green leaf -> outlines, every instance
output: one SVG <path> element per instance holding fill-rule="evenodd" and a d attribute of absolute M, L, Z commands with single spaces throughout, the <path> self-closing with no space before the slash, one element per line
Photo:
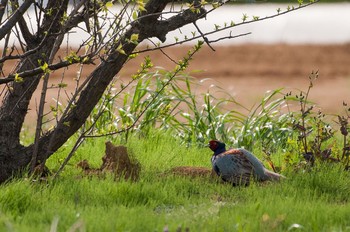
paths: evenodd
<path fill-rule="evenodd" d="M 108 1 L 110 2 L 107 2 L 105 6 L 108 8 L 112 7 L 113 5 L 112 1 Z"/>
<path fill-rule="evenodd" d="M 136 53 L 132 53 L 134 54 L 130 54 L 128 58 L 131 59 L 137 58 L 136 57 L 140 54 Z"/>
<path fill-rule="evenodd" d="M 138 15 L 136 11 L 135 10 L 132 14 L 133 21 L 134 19 L 135 21 L 138 17 Z"/>
<path fill-rule="evenodd" d="M 123 49 L 123 48 L 122 44 L 119 44 L 118 48 L 116 50 L 120 53 L 124 55 L 127 55 Z"/>
<path fill-rule="evenodd" d="M 137 2 L 138 6 L 138 10 L 141 11 L 146 11 L 145 7 L 144 9 L 145 3 L 144 4 L 143 0 L 140 0 L 138 1 Z"/>
<path fill-rule="evenodd" d="M 130 38 L 130 41 L 135 44 L 139 43 L 138 42 L 139 34 L 132 34 Z"/>
<path fill-rule="evenodd" d="M 201 6 L 207 5 L 205 4 L 208 4 L 208 2 L 204 0 L 201 0 L 201 4 L 200 2 Z"/>
<path fill-rule="evenodd" d="M 90 58 L 87 56 L 81 61 L 84 63 L 85 63 L 89 62 Z"/>
<path fill-rule="evenodd" d="M 68 86 L 66 83 L 59 83 L 58 86 L 60 88 L 64 88 Z"/>
<path fill-rule="evenodd" d="M 245 22 L 248 18 L 247 14 L 243 14 L 242 19 L 243 22 Z"/>
<path fill-rule="evenodd" d="M 16 73 L 14 80 L 14 81 L 18 83 L 23 82 L 23 78 L 18 75 L 20 74 Z"/>
<path fill-rule="evenodd" d="M 43 73 L 48 73 L 50 71 L 48 67 L 49 67 L 47 63 L 45 61 L 44 64 L 39 67 L 45 72 Z"/>
<path fill-rule="evenodd" d="M 215 9 L 219 7 L 219 3 L 217 2 L 213 2 L 212 5 L 213 8 Z"/>

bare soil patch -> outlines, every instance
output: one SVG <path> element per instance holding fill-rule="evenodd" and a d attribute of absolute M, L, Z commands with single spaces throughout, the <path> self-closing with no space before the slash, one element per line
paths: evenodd
<path fill-rule="evenodd" d="M 236 46 L 216 47 L 215 53 L 206 46 L 197 54 L 191 62 L 188 71 L 203 70 L 192 75 L 200 80 L 208 78 L 207 82 L 220 86 L 236 97 L 238 101 L 248 107 L 259 101 L 267 91 L 286 87 L 286 92 L 290 90 L 297 94 L 296 89 L 306 90 L 309 82 L 308 77 L 311 71 L 319 70 L 320 76 L 312 89 L 310 98 L 320 106 L 324 113 L 337 113 L 341 111 L 343 101 L 350 103 L 350 96 L 349 92 L 350 86 L 350 44 L 338 45 L 287 45 L 283 44 L 273 45 L 248 44 Z M 142 54 L 137 58 L 128 62 L 117 77 L 124 81 L 139 69 L 144 55 L 149 55 L 155 65 L 168 69 L 174 69 L 174 63 L 159 51 L 147 54 Z M 64 82 L 69 85 L 60 95 L 64 98 L 69 98 L 75 87 L 75 78 L 78 71 L 78 66 L 71 66 L 65 73 Z M 179 46 L 163 50 L 174 60 L 178 60 L 185 56 L 190 47 Z M 41 93 L 37 91 L 34 99 L 31 103 L 26 123 L 31 126 L 36 118 L 36 108 Z M 52 99 L 57 97 L 57 89 L 51 89 L 48 93 L 47 99 L 48 105 L 56 104 Z M 54 72 L 51 77 L 53 85 L 59 83 L 62 77 L 62 73 Z M 84 78 L 93 71 L 94 66 L 87 66 L 82 71 Z M 7 62 L 4 67 L 5 73 L 13 69 L 15 63 Z M 204 85 L 196 91 L 207 92 L 209 85 Z"/>
<path fill-rule="evenodd" d="M 173 168 L 165 174 L 170 175 L 189 177 L 208 177 L 215 178 L 217 177 L 215 173 L 212 169 L 204 167 L 199 167 L 183 166 L 179 166 Z"/>

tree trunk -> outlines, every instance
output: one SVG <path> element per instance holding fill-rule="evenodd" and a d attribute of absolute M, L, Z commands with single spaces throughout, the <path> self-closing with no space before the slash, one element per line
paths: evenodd
<path fill-rule="evenodd" d="M 22 81 L 10 83 L 0 109 L 0 183 L 4 181 L 17 172 L 25 168 L 28 164 L 27 157 L 31 157 L 32 153 L 26 153 L 26 149 L 20 144 L 20 134 L 30 101 L 34 92 L 37 88 L 42 75 L 38 75 L 27 78 Z M 14 72 L 15 73 L 20 73 L 40 66 L 39 61 L 42 63 L 47 62 L 47 58 L 51 54 L 56 37 L 55 34 L 60 33 L 60 21 L 67 8 L 68 0 L 60 1 L 50 0 L 47 5 L 47 9 L 52 9 L 52 14 L 46 15 L 41 26 L 36 35 L 31 35 L 27 29 L 24 20 L 19 23 L 24 38 L 27 44 L 27 50 L 37 47 L 44 38 L 46 42 L 33 53 L 21 60 Z"/>

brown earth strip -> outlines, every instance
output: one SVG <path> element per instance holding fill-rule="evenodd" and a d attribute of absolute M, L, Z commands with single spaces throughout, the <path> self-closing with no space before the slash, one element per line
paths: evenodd
<path fill-rule="evenodd" d="M 260 100 L 266 91 L 283 87 L 289 90 L 301 89 L 306 90 L 308 86 L 308 77 L 311 71 L 319 70 L 320 76 L 311 92 L 310 98 L 318 104 L 325 113 L 336 113 L 342 110 L 342 101 L 350 103 L 350 44 L 338 45 L 287 45 L 283 44 L 273 45 L 248 44 L 244 45 L 222 47 L 215 46 L 216 52 L 211 51 L 208 47 L 204 47 L 194 58 L 191 62 L 188 71 L 197 70 L 203 70 L 192 74 L 199 79 L 210 78 L 209 82 L 213 83 L 222 87 L 231 94 L 235 96 L 238 101 L 249 107 Z M 61 94 L 64 98 L 69 97 L 74 90 L 76 74 L 79 66 L 73 65 L 65 73 L 64 82 L 69 85 Z M 129 78 L 138 68 L 145 54 L 141 54 L 138 58 L 129 61 L 117 76 L 123 80 Z M 155 66 L 159 66 L 168 69 L 174 69 L 174 64 L 165 56 L 158 51 L 149 54 Z M 179 46 L 164 50 L 172 59 L 177 60 L 185 56 L 190 47 Z M 26 123 L 31 124 L 36 120 L 36 108 L 41 94 L 37 90 L 36 99 L 32 100 Z M 48 92 L 47 103 L 54 104 L 53 98 L 57 96 L 57 89 L 53 89 Z M 51 78 L 53 83 L 59 83 L 63 73 L 53 72 Z M 14 68 L 14 62 L 6 62 L 4 68 L 5 75 Z M 93 70 L 94 66 L 86 66 L 83 71 L 83 78 Z M 208 85 L 204 85 L 199 91 L 207 92 Z"/>

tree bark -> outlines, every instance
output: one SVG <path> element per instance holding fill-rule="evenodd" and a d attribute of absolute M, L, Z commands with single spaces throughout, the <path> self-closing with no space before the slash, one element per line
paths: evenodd
<path fill-rule="evenodd" d="M 26 78 L 21 82 L 13 82 L 9 84 L 9 87 L 3 100 L 0 109 L 0 182 L 2 182 L 9 178 L 12 174 L 22 169 L 27 165 L 22 157 L 24 148 L 20 143 L 20 134 L 25 117 L 27 113 L 30 100 L 40 81 L 41 75 L 37 75 L 30 78 Z M 47 5 L 47 10 L 53 10 L 51 15 L 46 14 L 41 27 L 43 34 L 30 35 L 34 39 L 27 40 L 27 49 L 35 48 L 48 33 L 47 42 L 34 53 L 22 59 L 13 73 L 20 73 L 40 66 L 38 62 L 46 62 L 52 50 L 56 36 L 54 35 L 60 32 L 60 21 L 66 10 L 68 5 L 68 0 L 60 1 L 50 0 Z M 29 38 L 28 31 L 24 32 Z M 27 156 L 31 156 L 31 154 L 26 154 Z"/>
<path fill-rule="evenodd" d="M 9 19 L 7 22 L 0 27 L 0 40 L 4 38 L 5 37 L 7 33 L 9 33 L 17 22 L 21 20 L 22 17 L 25 12 L 34 2 L 34 0 L 26 0 L 15 12 Z M 1 10 L 0 8 L 0 19 L 1 21 L 4 12 L 5 6 L 7 3 L 7 1 L 3 1 L 1 5 L 0 3 Z"/>

